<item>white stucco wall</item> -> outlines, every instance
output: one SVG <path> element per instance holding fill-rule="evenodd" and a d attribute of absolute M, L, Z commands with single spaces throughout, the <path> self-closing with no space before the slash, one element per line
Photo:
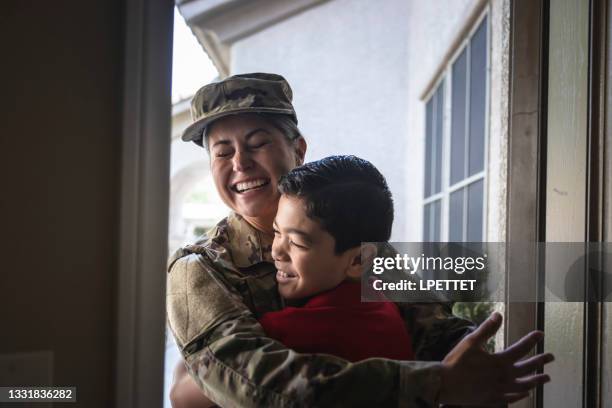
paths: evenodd
<path fill-rule="evenodd" d="M 231 74 L 260 71 L 280 73 L 288 79 L 294 91 L 294 100 L 301 128 L 310 144 L 306 160 L 315 160 L 331 154 L 354 154 L 369 160 L 386 176 L 395 198 L 396 218 L 392 239 L 399 241 L 421 241 L 424 140 L 424 104 L 419 97 L 477 1 L 471 0 L 420 1 L 390 0 L 381 1 L 359 0 L 333 0 L 306 11 L 235 43 L 231 50 Z"/>
<path fill-rule="evenodd" d="M 394 194 L 397 215 L 393 235 L 399 240 L 406 227 L 406 217 L 401 213 L 410 197 L 403 187 L 407 168 L 405 155 L 407 128 L 406 113 L 408 105 L 405 94 L 407 86 L 407 23 L 408 3 L 403 1 L 334 0 L 293 17 L 235 44 L 232 48 L 232 72 L 268 71 L 283 74 L 293 87 L 295 105 L 301 128 L 309 144 L 306 160 L 311 161 L 333 154 L 354 154 L 369 160 L 386 176 Z"/>

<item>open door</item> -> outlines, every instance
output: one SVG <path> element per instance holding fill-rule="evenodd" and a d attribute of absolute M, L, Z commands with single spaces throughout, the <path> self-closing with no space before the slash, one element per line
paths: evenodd
<path fill-rule="evenodd" d="M 610 65 L 610 3 L 606 0 L 513 1 L 512 28 L 511 113 L 510 118 L 509 161 L 508 242 L 609 242 L 611 235 L 611 154 L 610 116 L 612 102 Z M 553 380 L 531 398 L 512 405 L 519 407 L 612 407 L 611 353 L 612 309 L 606 298 L 588 299 L 589 284 L 586 278 L 581 301 L 568 302 L 512 303 L 512 293 L 519 287 L 528 287 L 542 295 L 553 286 L 563 283 L 565 270 L 533 273 L 539 269 L 536 257 L 510 258 L 508 264 L 507 344 L 512 343 L 529 330 L 540 329 L 545 331 L 545 341 L 541 351 L 554 352 L 557 361 L 546 368 Z"/>

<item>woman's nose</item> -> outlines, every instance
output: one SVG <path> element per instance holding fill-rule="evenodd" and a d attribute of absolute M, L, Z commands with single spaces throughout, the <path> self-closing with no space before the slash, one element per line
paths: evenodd
<path fill-rule="evenodd" d="M 233 157 L 233 170 L 240 172 L 244 171 L 252 167 L 253 162 L 249 152 L 242 150 L 236 150 Z"/>

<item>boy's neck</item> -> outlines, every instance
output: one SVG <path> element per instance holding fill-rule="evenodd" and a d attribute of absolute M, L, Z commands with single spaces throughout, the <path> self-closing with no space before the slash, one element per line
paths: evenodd
<path fill-rule="evenodd" d="M 333 288 L 324 291 L 309 295 L 307 297 L 296 299 L 287 299 L 283 298 L 285 306 L 296 307 L 301 307 L 305 305 L 308 301 L 314 297 L 327 292 L 335 289 L 339 286 L 346 283 L 360 283 L 360 279 L 356 278 L 346 277 L 339 285 Z"/>

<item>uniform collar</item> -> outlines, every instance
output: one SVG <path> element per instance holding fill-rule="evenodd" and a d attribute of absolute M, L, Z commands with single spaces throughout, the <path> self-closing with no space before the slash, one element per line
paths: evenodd
<path fill-rule="evenodd" d="M 231 212 L 227 219 L 227 236 L 228 241 L 226 247 L 233 262 L 238 268 L 246 268 L 261 262 L 273 262 L 271 251 L 272 238 L 256 229 L 247 222 L 243 217 L 238 214 Z"/>
<path fill-rule="evenodd" d="M 231 211 L 229 216 L 222 220 L 204 236 L 193 244 L 184 246 L 178 250 L 169 258 L 168 269 L 178 259 L 186 254 L 193 253 L 206 254 L 212 261 L 230 269 L 236 268 L 240 269 L 247 268 L 262 262 L 273 263 L 271 252 L 272 237 L 267 236 L 249 224 L 243 217 Z"/>

